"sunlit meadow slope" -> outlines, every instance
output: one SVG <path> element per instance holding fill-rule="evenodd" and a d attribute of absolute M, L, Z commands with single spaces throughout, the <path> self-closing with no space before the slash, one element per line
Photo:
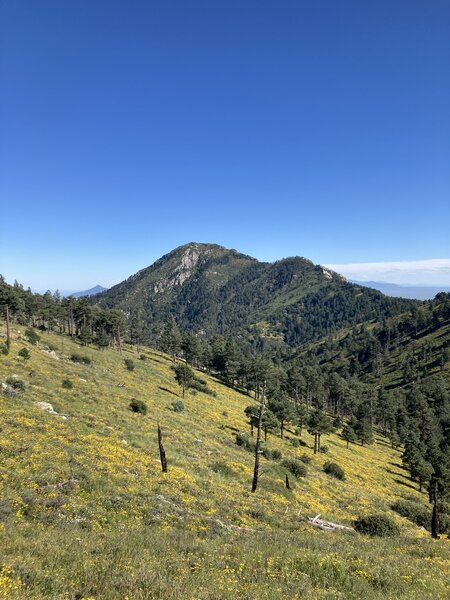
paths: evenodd
<path fill-rule="evenodd" d="M 313 456 L 311 436 L 303 433 L 304 446 L 293 447 L 294 433 L 288 431 L 284 440 L 270 434 L 267 446 L 281 450 L 283 457 L 311 456 L 307 478 L 296 480 L 292 491 L 284 487 L 285 472 L 280 462 L 262 460 L 262 474 L 256 495 L 250 493 L 253 456 L 235 444 L 236 432 L 249 430 L 243 410 L 252 400 L 201 372 L 217 396 L 188 393 L 184 412 L 176 413 L 170 404 L 181 397 L 167 356 L 147 348 L 142 351 L 147 360 L 139 360 L 132 348 L 119 352 L 84 348 L 62 335 L 43 335 L 38 347 L 29 345 L 17 331 L 10 354 L 0 358 L 0 382 L 14 375 L 27 383 L 22 395 L 0 394 L 0 546 L 0 598 L 141 600 L 145 599 L 306 598 L 446 598 L 448 540 L 431 541 L 427 533 L 389 510 L 393 500 L 409 496 L 426 503 L 426 493 L 420 493 L 402 468 L 400 454 L 379 437 L 370 447 L 347 446 L 337 434 L 323 440 L 330 452 Z M 318 515 L 349 526 L 358 515 L 387 512 L 401 527 L 401 537 L 390 539 L 368 539 L 354 533 L 325 532 L 314 529 L 303 519 Z M 157 423 L 161 424 L 169 467 L 168 474 L 161 473 L 156 434 Z M 345 482 L 330 478 L 321 470 L 326 459 L 336 462 L 345 469 Z M 132 398 L 144 401 L 149 408 L 145 417 L 128 409 Z M 93 360 L 91 365 L 76 364 L 68 358 L 75 352 Z M 18 351 L 25 346 L 31 353 L 29 361 L 18 358 Z M 136 367 L 132 373 L 125 368 L 124 358 L 132 358 Z M 35 403 L 49 402 L 57 414 L 51 414 Z M 64 378 L 74 383 L 71 390 L 61 386 Z"/>

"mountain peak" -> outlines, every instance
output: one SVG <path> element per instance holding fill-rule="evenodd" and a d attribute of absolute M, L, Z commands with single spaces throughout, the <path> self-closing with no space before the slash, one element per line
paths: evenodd
<path fill-rule="evenodd" d="M 277 342 L 296 345 L 300 341 L 304 342 L 317 336 L 317 324 L 327 332 L 377 317 L 380 311 L 396 313 L 411 307 L 410 303 L 386 298 L 379 293 L 349 284 L 339 275 L 302 257 L 289 257 L 273 263 L 261 262 L 251 257 L 216 244 L 190 242 L 173 250 L 154 263 L 98 297 L 98 302 L 105 306 L 120 308 L 128 313 L 138 311 L 149 324 L 160 325 L 171 315 L 175 317 L 181 329 L 209 334 L 237 332 L 242 336 L 254 339 L 261 335 Z"/>

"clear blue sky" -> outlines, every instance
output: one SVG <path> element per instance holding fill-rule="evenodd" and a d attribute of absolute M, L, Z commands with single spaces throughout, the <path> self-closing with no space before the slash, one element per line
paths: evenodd
<path fill-rule="evenodd" d="M 299 254 L 325 264 L 450 258 L 450 1 L 442 0 L 150 1 L 0 0 L 0 273 L 36 288 L 84 288 L 97 283 L 111 285 L 154 261 L 158 256 L 188 241 L 216 242 L 268 260 Z"/>

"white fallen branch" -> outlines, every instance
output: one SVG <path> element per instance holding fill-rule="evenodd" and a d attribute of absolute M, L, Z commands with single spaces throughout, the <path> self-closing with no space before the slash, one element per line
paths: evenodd
<path fill-rule="evenodd" d="M 353 527 L 343 525 L 324 520 L 319 518 L 320 514 L 315 517 L 308 517 L 307 522 L 311 525 L 322 530 L 326 531 L 343 530 L 350 531 L 354 531 Z"/>

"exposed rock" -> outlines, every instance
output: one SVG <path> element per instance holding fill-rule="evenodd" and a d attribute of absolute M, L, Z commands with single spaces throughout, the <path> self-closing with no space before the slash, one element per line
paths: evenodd
<path fill-rule="evenodd" d="M 40 401 L 34 403 L 38 408 L 49 413 L 49 414 L 53 414 L 59 416 L 62 420 L 67 420 L 67 415 L 65 415 L 61 414 L 54 410 L 52 404 L 47 402 Z"/>
<path fill-rule="evenodd" d="M 194 245 L 186 248 L 180 260 L 179 264 L 172 272 L 167 279 L 161 280 L 154 284 L 154 293 L 161 293 L 174 286 L 181 286 L 191 277 L 193 269 L 194 269 L 198 262 L 200 257 L 200 250 Z"/>
<path fill-rule="evenodd" d="M 46 354 L 51 358 L 55 360 L 60 360 L 59 356 L 57 354 L 54 350 L 46 349 L 47 348 L 42 348 L 42 351 Z"/>
<path fill-rule="evenodd" d="M 58 414 L 54 409 L 51 403 L 40 401 L 39 402 L 35 402 L 35 405 L 42 410 L 49 412 L 51 414 Z"/>

